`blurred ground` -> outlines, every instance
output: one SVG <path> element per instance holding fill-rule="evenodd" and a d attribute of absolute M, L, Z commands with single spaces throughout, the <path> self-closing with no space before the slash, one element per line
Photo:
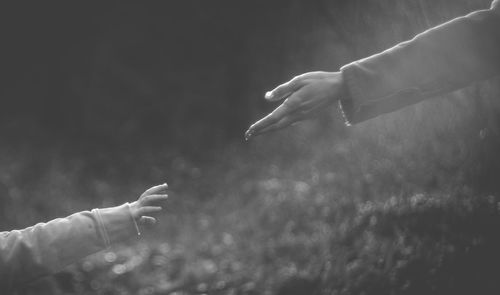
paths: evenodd
<path fill-rule="evenodd" d="M 260 99 L 265 91 L 299 73 L 310 70 L 332 70 L 349 61 L 379 51 L 426 28 L 469 11 L 488 6 L 488 1 L 336 1 L 217 2 L 174 1 L 167 5 L 114 3 L 11 5 L 3 21 L 7 23 L 4 61 L 0 136 L 0 229 L 5 230 L 24 227 L 81 210 L 133 201 L 147 186 L 168 181 L 172 191 L 169 206 L 158 227 L 141 242 L 121 245 L 78 262 L 58 274 L 27 287 L 25 294 L 432 294 L 498 294 L 500 281 L 498 267 L 499 188 L 500 156 L 498 78 L 468 88 L 346 129 L 334 107 L 315 120 L 250 142 L 243 142 L 244 127 L 273 108 Z"/>

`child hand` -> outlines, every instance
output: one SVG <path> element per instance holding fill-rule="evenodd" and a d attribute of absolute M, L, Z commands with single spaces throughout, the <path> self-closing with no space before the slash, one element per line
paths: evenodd
<path fill-rule="evenodd" d="M 169 187 L 165 182 L 164 184 L 152 187 L 148 189 L 140 196 L 138 200 L 130 204 L 130 207 L 133 218 L 141 225 L 154 225 L 157 221 L 154 217 L 150 216 L 153 213 L 161 211 L 162 207 L 157 205 L 168 198 L 168 195 L 163 192 Z"/>

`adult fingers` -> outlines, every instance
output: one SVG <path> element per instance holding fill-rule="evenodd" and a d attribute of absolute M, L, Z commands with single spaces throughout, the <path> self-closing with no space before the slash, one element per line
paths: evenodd
<path fill-rule="evenodd" d="M 320 71 L 310 72 L 299 75 L 295 77 L 289 81 L 278 86 L 274 90 L 268 91 L 265 95 L 265 99 L 272 101 L 277 101 L 286 98 L 291 95 L 312 80 L 316 79 L 320 79 L 325 77 L 329 75 L 329 73 Z"/>
<path fill-rule="evenodd" d="M 326 107 L 328 104 L 327 102 L 313 103 L 305 102 L 298 107 L 292 111 L 288 113 L 279 120 L 276 121 L 261 128 L 253 129 L 253 130 L 250 136 L 255 136 L 277 130 L 282 129 L 291 125 L 295 123 L 309 118 Z"/>
<path fill-rule="evenodd" d="M 260 130 L 256 133 L 252 135 L 255 136 L 266 133 L 282 129 L 304 119 L 301 115 L 301 113 L 295 113 L 288 116 L 287 116 L 276 123 L 269 126 Z"/>
<path fill-rule="evenodd" d="M 281 100 L 289 96 L 298 89 L 303 86 L 304 82 L 305 79 L 301 76 L 296 76 L 298 77 L 295 77 L 291 80 L 278 86 L 274 89 L 265 93 L 265 99 L 269 100 L 270 101 L 276 101 Z"/>
<path fill-rule="evenodd" d="M 152 195 L 147 195 L 142 197 L 141 199 L 141 203 L 144 204 L 149 204 L 164 201 L 168 199 L 168 195 L 166 194 L 150 194 Z"/>
<path fill-rule="evenodd" d="M 161 211 L 162 209 L 162 207 L 158 206 L 146 206 L 139 208 L 137 211 L 138 216 L 144 216 L 144 215 L 152 213 Z"/>
<path fill-rule="evenodd" d="M 255 134 L 261 133 L 261 130 L 266 128 L 278 122 L 286 116 L 290 112 L 290 108 L 284 103 L 279 106 L 272 112 L 265 117 L 255 123 L 245 132 L 245 138 L 248 140 Z"/>
<path fill-rule="evenodd" d="M 141 196 L 147 195 L 154 194 L 158 193 L 168 188 L 168 184 L 166 183 L 160 185 L 154 186 L 146 190 Z"/>

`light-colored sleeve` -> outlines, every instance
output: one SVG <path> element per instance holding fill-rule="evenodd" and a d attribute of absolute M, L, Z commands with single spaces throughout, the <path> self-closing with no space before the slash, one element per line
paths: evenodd
<path fill-rule="evenodd" d="M 40 223 L 25 229 L 6 232 L 0 232 L 0 290 L 12 290 L 21 284 L 29 282 L 42 276 L 54 273 L 66 266 L 84 257 L 104 249 L 115 243 L 121 242 L 138 236 L 137 224 L 133 218 L 128 203 L 116 207 L 80 212 L 64 218 L 59 218 L 46 223 Z"/>
<path fill-rule="evenodd" d="M 500 73 L 500 0 L 494 0 L 490 9 L 473 12 L 466 16 L 457 18 L 421 33 L 411 40 L 397 45 L 380 53 L 351 63 L 341 68 L 342 75 L 347 86 L 347 95 L 339 101 L 348 124 L 361 122 L 379 115 L 397 110 L 425 99 L 453 91 L 464 87 L 474 82 L 487 79 Z"/>

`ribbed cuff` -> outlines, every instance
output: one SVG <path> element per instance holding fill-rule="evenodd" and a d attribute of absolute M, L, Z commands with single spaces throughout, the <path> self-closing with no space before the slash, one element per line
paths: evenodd
<path fill-rule="evenodd" d="M 352 85 L 351 77 L 345 72 L 347 71 L 341 70 L 343 84 L 342 89 L 340 96 L 339 103 L 339 107 L 343 117 L 346 125 L 350 126 L 355 123 L 354 118 L 354 108 L 353 97 L 351 89 L 355 86 Z"/>
<path fill-rule="evenodd" d="M 138 227 L 131 213 L 130 208 L 128 203 L 115 207 L 91 210 L 96 215 L 99 227 L 99 231 L 103 240 L 103 242 L 106 248 L 116 243 L 123 242 L 129 240 L 130 238 L 139 236 L 140 234 Z"/>

